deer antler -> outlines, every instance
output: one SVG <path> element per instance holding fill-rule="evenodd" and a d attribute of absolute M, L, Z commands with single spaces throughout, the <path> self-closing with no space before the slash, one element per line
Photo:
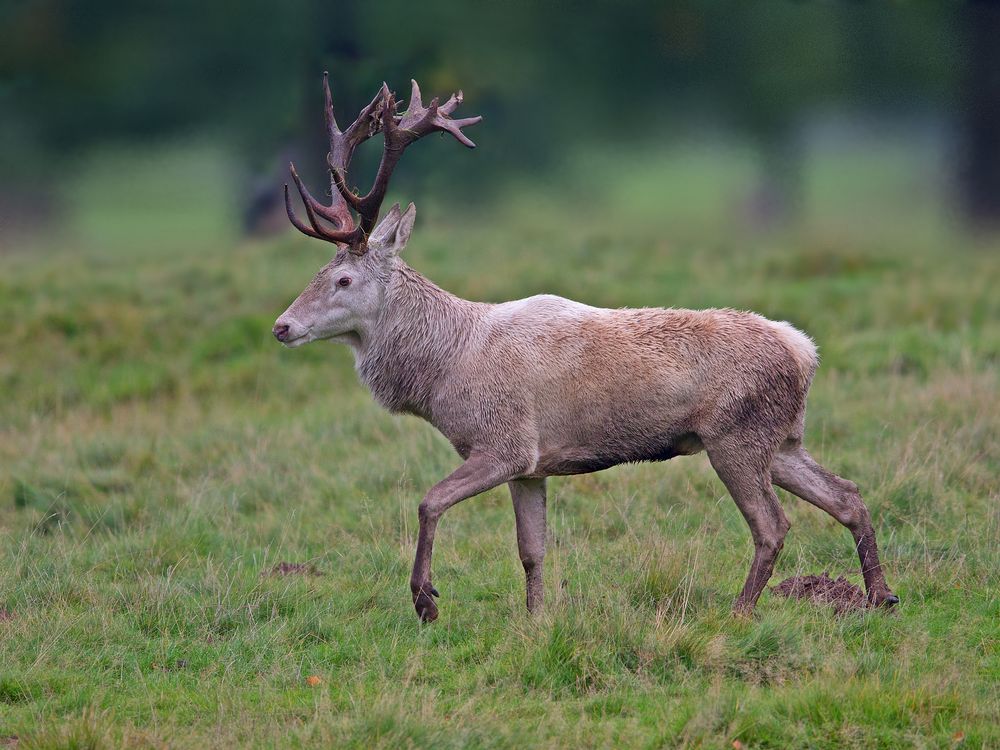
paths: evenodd
<path fill-rule="evenodd" d="M 324 73 L 325 117 L 330 145 L 327 160 L 331 175 L 331 206 L 320 204 L 309 192 L 291 163 L 289 171 L 303 201 L 309 225 L 302 222 L 294 212 L 287 183 L 284 188 L 286 208 L 290 220 L 295 227 L 308 236 L 346 246 L 353 254 L 362 255 L 367 251 L 367 238 L 377 223 L 380 208 L 385 196 L 392 173 L 407 146 L 427 134 L 437 131 L 448 132 L 469 149 L 476 146 L 460 129 L 481 122 L 481 116 L 453 119 L 449 116 L 463 100 L 462 91 L 455 93 L 441 106 L 435 97 L 425 109 L 418 84 L 414 80 L 408 109 L 400 115 L 396 113 L 396 99 L 386 84 L 346 130 L 340 131 L 335 118 L 328 81 L 328 74 Z M 381 130 L 384 138 L 383 154 L 371 189 L 365 196 L 358 196 L 347 184 L 348 171 L 355 148 Z M 350 209 L 357 212 L 360 221 L 355 223 Z M 325 225 L 321 219 L 333 225 L 333 229 Z"/>

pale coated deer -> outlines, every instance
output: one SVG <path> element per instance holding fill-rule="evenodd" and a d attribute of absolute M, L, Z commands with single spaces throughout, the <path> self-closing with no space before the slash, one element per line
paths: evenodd
<path fill-rule="evenodd" d="M 412 413 L 432 423 L 451 443 L 465 462 L 428 492 L 419 506 L 419 536 L 410 585 L 415 611 L 426 622 L 437 618 L 431 574 L 432 547 L 439 518 L 454 504 L 507 482 L 513 499 L 519 552 L 526 576 L 527 608 L 534 613 L 541 607 L 546 527 L 546 477 L 597 471 L 627 462 L 659 461 L 704 450 L 751 528 L 755 551 L 747 580 L 733 607 L 737 612 L 751 613 L 769 577 L 790 525 L 772 486 L 780 486 L 832 515 L 853 533 L 871 606 L 898 603 L 882 576 L 870 514 L 855 485 L 818 465 L 802 445 L 806 398 L 818 362 L 814 342 L 789 324 L 734 310 L 600 309 L 548 294 L 495 305 L 466 301 L 437 287 L 398 257 L 410 237 L 416 209 L 393 207 L 379 224 L 378 215 L 393 170 L 408 144 L 434 131 L 448 132 L 467 147 L 475 146 L 461 130 L 482 118 L 451 119 L 462 93 L 424 107 L 416 81 L 407 110 L 398 114 L 396 100 L 386 85 L 345 131 L 338 129 L 328 84 L 324 76 L 332 202 L 328 207 L 313 199 L 292 166 L 291 174 L 303 201 L 308 224 L 296 217 L 285 185 L 286 208 L 291 221 L 302 233 L 337 244 L 337 253 L 274 324 L 273 335 L 287 347 L 320 340 L 345 342 L 354 352 L 357 372 L 376 400 L 390 411 Z M 355 147 L 381 130 L 385 146 L 371 192 L 359 197 L 349 189 L 347 172 Z"/>

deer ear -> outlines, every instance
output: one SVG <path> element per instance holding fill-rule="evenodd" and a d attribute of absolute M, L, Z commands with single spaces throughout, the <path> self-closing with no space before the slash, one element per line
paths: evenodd
<path fill-rule="evenodd" d="M 403 250 L 407 243 L 412 230 L 415 218 L 415 204 L 410 203 L 405 212 L 401 213 L 399 205 L 395 204 L 372 232 L 368 241 L 370 247 L 381 253 L 391 255 L 397 255 Z"/>
<path fill-rule="evenodd" d="M 404 249 L 409 240 L 414 225 L 416 212 L 415 205 L 411 202 L 400 218 L 395 234 L 392 251 L 396 256 Z"/>
<path fill-rule="evenodd" d="M 400 219 L 401 213 L 399 203 L 395 203 L 372 231 L 368 238 L 368 246 L 380 249 L 386 245 L 387 243 L 391 245 L 391 238 Z"/>

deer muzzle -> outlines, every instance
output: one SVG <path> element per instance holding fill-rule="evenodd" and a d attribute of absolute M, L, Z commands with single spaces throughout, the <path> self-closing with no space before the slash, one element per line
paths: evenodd
<path fill-rule="evenodd" d="M 272 329 L 272 333 L 279 342 L 284 342 L 288 339 L 290 331 L 289 325 L 280 323 L 276 323 Z"/>
<path fill-rule="evenodd" d="M 309 336 L 312 327 L 305 326 L 290 316 L 286 313 L 277 319 L 272 329 L 272 333 L 279 342 L 288 347 L 294 347 L 313 339 Z"/>

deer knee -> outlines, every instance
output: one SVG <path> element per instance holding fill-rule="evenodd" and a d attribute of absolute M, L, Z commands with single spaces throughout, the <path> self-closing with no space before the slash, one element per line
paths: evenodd
<path fill-rule="evenodd" d="M 782 550 L 785 539 L 785 532 L 778 532 L 765 538 L 761 546 L 768 552 L 776 555 Z"/>
<path fill-rule="evenodd" d="M 755 547 L 761 552 L 771 555 L 777 555 L 783 547 L 784 541 L 791 525 L 787 518 L 782 515 L 766 528 L 759 531 L 755 536 Z"/>
<path fill-rule="evenodd" d="M 871 518 L 868 509 L 856 485 L 851 482 L 844 482 L 851 487 L 842 494 L 836 516 L 839 521 L 853 531 L 871 525 Z"/>
<path fill-rule="evenodd" d="M 427 495 L 418 507 L 418 518 L 421 524 L 438 521 L 444 510 L 439 505 L 435 503 L 432 496 Z"/>
<path fill-rule="evenodd" d="M 784 539 L 777 535 L 767 535 L 755 540 L 755 551 L 758 557 L 765 559 L 770 559 L 776 557 L 780 552 L 783 547 Z"/>
<path fill-rule="evenodd" d="M 530 575 L 537 570 L 543 568 L 545 552 L 544 548 L 533 549 L 521 550 L 520 555 L 520 560 L 526 574 Z"/>

